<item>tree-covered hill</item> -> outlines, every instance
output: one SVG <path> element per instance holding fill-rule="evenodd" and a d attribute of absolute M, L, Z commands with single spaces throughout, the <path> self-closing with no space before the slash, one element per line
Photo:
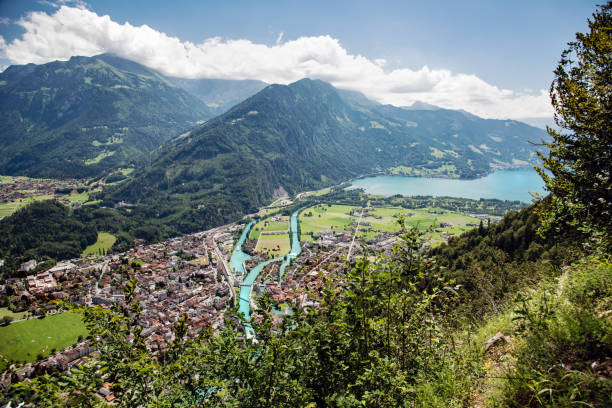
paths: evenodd
<path fill-rule="evenodd" d="M 513 121 L 489 121 L 467 114 L 453 111 L 407 110 L 380 105 L 364 98 L 350 97 L 324 82 L 305 79 L 287 86 L 272 85 L 218 117 L 165 145 L 150 166 L 135 174 L 133 181 L 124 184 L 106 197 L 114 201 L 124 200 L 135 204 L 150 216 L 181 224 L 178 228 L 186 231 L 233 219 L 269 202 L 275 190 L 281 186 L 291 194 L 340 182 L 359 175 L 401 166 L 427 171 L 445 169 L 447 175 L 466 177 L 481 176 L 496 168 L 529 163 L 535 158 L 535 148 L 529 141 L 539 141 L 547 135 L 544 131 Z"/>
<path fill-rule="evenodd" d="M 93 57 L 74 57 L 67 61 L 57 61 L 41 65 L 11 66 L 0 74 L 0 174 L 58 177 L 79 177 L 92 176 L 137 162 L 162 143 L 195 125 L 199 121 L 208 119 L 213 115 L 202 101 L 176 86 L 156 72 L 136 63 L 112 55 L 105 54 Z"/>
<path fill-rule="evenodd" d="M 0 220 L 0 258 L 4 258 L 7 262 L 17 264 L 28 259 L 36 259 L 40 260 L 46 257 L 60 260 L 78 257 L 86 246 L 96 242 L 97 232 L 94 226 L 83 222 L 76 218 L 69 208 L 56 201 L 48 200 L 33 203 L 10 216 Z"/>
<path fill-rule="evenodd" d="M 585 238 L 577 233 L 568 232 L 554 240 L 546 240 L 537 233 L 540 223 L 532 205 L 519 211 L 509 211 L 502 220 L 488 227 L 482 224 L 476 228 L 457 237 L 452 237 L 449 242 L 431 250 L 430 255 L 435 257 L 437 264 L 446 270 L 446 278 L 460 285 L 461 302 L 457 307 L 458 311 L 455 316 L 467 316 L 471 319 L 478 319 L 497 311 L 510 301 L 518 291 L 552 274 L 558 273 L 559 268 L 570 259 L 580 253 L 575 244 Z"/>

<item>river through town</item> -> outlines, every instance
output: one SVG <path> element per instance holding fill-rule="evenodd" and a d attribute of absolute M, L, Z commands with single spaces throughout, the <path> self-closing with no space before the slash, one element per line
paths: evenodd
<path fill-rule="evenodd" d="M 299 236 L 298 214 L 303 209 L 298 209 L 291 215 L 290 222 L 291 249 L 289 253 L 282 257 L 273 258 L 260 263 L 251 269 L 247 275 L 242 281 L 240 288 L 239 303 L 239 311 L 246 318 L 245 331 L 247 338 L 253 338 L 255 334 L 250 323 L 251 294 L 254 283 L 258 276 L 266 266 L 272 263 L 282 261 L 279 271 L 279 281 L 281 280 L 285 269 L 301 252 L 301 248 Z M 246 240 L 251 229 L 256 221 L 251 221 L 244 229 L 233 251 L 230 263 L 233 269 L 243 275 L 246 273 L 244 264 L 251 256 L 244 252 L 242 248 Z"/>

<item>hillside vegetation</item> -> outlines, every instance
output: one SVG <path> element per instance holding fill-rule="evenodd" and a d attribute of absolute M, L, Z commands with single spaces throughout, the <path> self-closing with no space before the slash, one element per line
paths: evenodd
<path fill-rule="evenodd" d="M 343 99 L 342 94 L 326 82 L 304 79 L 287 86 L 271 85 L 224 114 L 164 146 L 150 166 L 134 173 L 133 179 L 106 193 L 107 203 L 125 201 L 136 205 L 136 211 L 186 232 L 202 229 L 235 219 L 270 202 L 274 192 L 281 187 L 291 194 L 335 184 L 352 177 L 403 165 L 424 169 L 452 168 L 454 176 L 467 177 L 481 176 L 496 168 L 512 165 L 513 158 L 525 164 L 536 158 L 535 147 L 528 142 L 545 138 L 546 132 L 515 121 L 492 121 L 453 111 L 400 111 L 373 103 L 370 107 Z M 470 147 L 483 144 L 490 146 L 483 150 Z"/>
<path fill-rule="evenodd" d="M 47 200 L 33 203 L 0 220 L 0 259 L 4 259 L 4 265 L 0 270 L 0 277 L 7 277 L 15 274 L 20 263 L 32 259 L 40 261 L 51 260 L 62 260 L 80 257 L 87 247 L 97 245 L 107 251 L 113 248 L 117 250 L 125 250 L 134 243 L 134 238 L 159 239 L 164 233 L 164 228 L 141 223 L 136 219 L 132 219 L 113 209 L 83 207 L 74 210 L 54 200 Z M 97 244 L 100 233 L 104 241 Z M 94 254 L 98 252 L 98 247 L 94 247 Z"/>
<path fill-rule="evenodd" d="M 156 72 L 136 63 L 111 55 L 105 54 L 94 57 L 73 57 L 67 61 L 57 61 L 41 65 L 10 66 L 0 74 L 0 174 L 21 175 L 40 177 L 90 177 L 146 160 L 150 152 L 166 141 L 195 125 L 197 121 L 209 119 L 212 115 L 203 102 L 170 82 Z"/>

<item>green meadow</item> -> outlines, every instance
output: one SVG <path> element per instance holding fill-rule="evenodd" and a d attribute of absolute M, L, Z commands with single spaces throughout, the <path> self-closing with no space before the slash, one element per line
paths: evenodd
<path fill-rule="evenodd" d="M 249 239 L 258 239 L 260 234 L 263 232 L 274 232 L 289 231 L 289 217 L 281 217 L 283 221 L 272 221 L 268 218 L 260 221 L 254 225 L 249 234 Z"/>
<path fill-rule="evenodd" d="M 289 253 L 290 249 L 290 239 L 288 234 L 284 234 L 280 235 L 260 235 L 256 247 L 256 251 L 266 253 L 270 253 L 271 257 L 279 257 Z"/>
<path fill-rule="evenodd" d="M 97 241 L 93 244 L 86 247 L 82 254 L 83 257 L 90 255 L 99 255 L 104 253 L 108 251 L 112 247 L 116 240 L 115 236 L 109 233 L 105 232 L 98 232 Z"/>
<path fill-rule="evenodd" d="M 15 313 L 11 311 L 7 308 L 6 307 L 4 308 L 0 308 L 0 319 L 1 319 L 6 316 L 12 317 L 15 320 L 22 319 L 29 312 L 19 312 Z"/>
<path fill-rule="evenodd" d="M 0 219 L 4 217 L 9 216 L 15 212 L 19 209 L 35 201 L 51 199 L 54 197 L 51 195 L 43 195 L 41 196 L 29 197 L 24 199 L 13 202 L 5 203 L 0 203 Z"/>
<path fill-rule="evenodd" d="M 445 240 L 445 235 L 452 234 L 459 234 L 472 228 L 478 224 L 479 220 L 450 211 L 436 208 L 412 209 L 406 209 L 399 207 L 381 207 L 377 208 L 368 208 L 366 215 L 361 220 L 358 237 L 367 240 L 385 232 L 394 233 L 399 231 L 400 227 L 398 221 L 400 216 L 404 217 L 406 225 L 418 227 L 424 233 L 424 237 L 430 240 L 431 244 L 437 244 Z M 299 217 L 301 234 L 301 241 L 312 241 L 319 231 L 328 231 L 354 233 L 354 225 L 358 222 L 361 208 L 356 206 L 320 204 L 302 212 Z"/>
<path fill-rule="evenodd" d="M 68 312 L 49 316 L 42 319 L 36 318 L 18 322 L 0 328 L 0 354 L 8 360 L 34 362 L 39 354 L 45 357 L 49 355 L 53 349 L 59 351 L 75 343 L 79 335 L 87 336 L 88 332 L 79 314 Z"/>

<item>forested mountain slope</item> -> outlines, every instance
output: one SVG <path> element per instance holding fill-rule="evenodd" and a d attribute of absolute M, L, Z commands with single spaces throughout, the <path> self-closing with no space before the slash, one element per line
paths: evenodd
<path fill-rule="evenodd" d="M 498 167 L 533 161 L 536 148 L 528 142 L 545 138 L 545 132 L 514 121 L 488 121 L 468 114 L 445 110 L 433 111 L 416 111 L 384 106 L 357 98 L 349 99 L 326 82 L 304 79 L 288 86 L 272 85 L 223 114 L 164 146 L 149 167 L 135 174 L 135 178 L 107 196 L 112 201 L 124 200 L 138 205 L 151 216 L 170 220 L 180 218 L 189 224 L 180 229 L 200 228 L 232 219 L 269 202 L 275 190 L 281 187 L 292 193 L 329 185 L 356 176 L 402 166 L 418 169 L 447 169 L 447 175 L 466 177 L 481 176 Z"/>
<path fill-rule="evenodd" d="M 156 72 L 136 63 L 108 54 L 93 57 L 73 57 L 67 61 L 57 61 L 41 65 L 11 66 L 0 74 L 0 174 L 63 177 L 81 177 L 97 175 L 109 170 L 135 163 L 161 144 L 193 126 L 199 121 L 213 116 L 203 102 L 170 82 Z"/>

